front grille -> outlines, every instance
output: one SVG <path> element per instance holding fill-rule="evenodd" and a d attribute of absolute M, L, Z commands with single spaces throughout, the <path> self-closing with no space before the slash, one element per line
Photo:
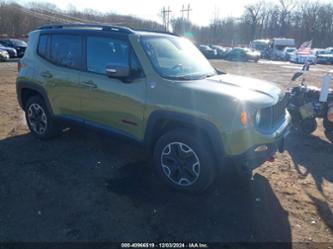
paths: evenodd
<path fill-rule="evenodd" d="M 259 123 L 258 126 L 260 129 L 269 129 L 280 123 L 284 120 L 285 116 L 285 112 L 287 104 L 288 98 L 286 94 L 279 102 L 272 106 L 265 108 L 261 109 L 261 118 Z"/>

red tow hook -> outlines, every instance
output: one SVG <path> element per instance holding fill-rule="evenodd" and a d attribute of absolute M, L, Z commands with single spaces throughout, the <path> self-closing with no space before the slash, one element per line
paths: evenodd
<path fill-rule="evenodd" d="M 271 162 L 271 163 L 275 161 L 275 157 L 273 156 L 269 157 L 266 161 Z"/>

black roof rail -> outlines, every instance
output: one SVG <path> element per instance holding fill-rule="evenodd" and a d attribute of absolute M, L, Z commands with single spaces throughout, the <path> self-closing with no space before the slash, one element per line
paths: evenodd
<path fill-rule="evenodd" d="M 54 24 L 42 26 L 38 28 L 39 30 L 52 29 L 74 28 L 99 28 L 104 31 L 112 31 L 125 33 L 129 34 L 131 33 L 135 33 L 131 29 L 126 27 L 116 26 L 104 24 L 84 24 L 78 23 L 80 24 L 75 23 L 73 24 Z"/>
<path fill-rule="evenodd" d="M 171 35 L 175 36 L 179 36 L 178 34 L 166 31 L 151 30 L 147 29 L 136 29 L 133 31 L 142 32 L 147 32 L 158 33 Z"/>

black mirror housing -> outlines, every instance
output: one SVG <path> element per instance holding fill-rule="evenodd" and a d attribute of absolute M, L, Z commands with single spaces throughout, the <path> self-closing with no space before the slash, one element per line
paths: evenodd
<path fill-rule="evenodd" d="M 124 80 L 130 76 L 130 70 L 129 65 L 123 64 L 108 64 L 105 71 L 108 77 L 112 78 L 116 78 Z"/>

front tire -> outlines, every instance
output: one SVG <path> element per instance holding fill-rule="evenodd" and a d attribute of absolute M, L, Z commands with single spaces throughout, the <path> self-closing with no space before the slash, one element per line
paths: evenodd
<path fill-rule="evenodd" d="M 159 138 L 155 146 L 153 158 L 155 168 L 163 181 L 173 188 L 187 192 L 198 193 L 205 191 L 210 186 L 214 180 L 216 175 L 216 163 L 208 142 L 200 134 L 183 129 L 177 129 L 168 132 Z"/>
<path fill-rule="evenodd" d="M 43 99 L 39 96 L 31 96 L 28 100 L 25 106 L 25 113 L 26 121 L 31 132 L 33 136 L 39 139 L 49 139 L 59 135 L 61 130 L 56 121 L 49 112 L 47 108 Z"/>

